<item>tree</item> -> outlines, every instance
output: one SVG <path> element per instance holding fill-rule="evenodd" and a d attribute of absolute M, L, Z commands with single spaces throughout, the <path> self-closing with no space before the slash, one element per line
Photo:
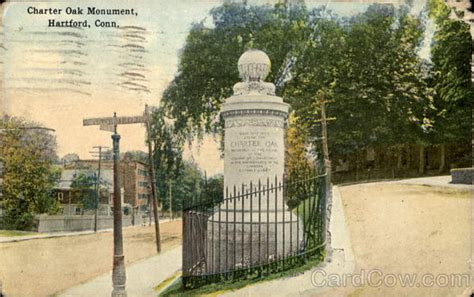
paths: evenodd
<path fill-rule="evenodd" d="M 85 171 L 74 175 L 73 180 L 70 187 L 75 199 L 81 203 L 84 209 L 96 209 L 97 205 L 97 176 L 95 172 L 91 171 Z"/>
<path fill-rule="evenodd" d="M 290 114 L 289 119 L 289 126 L 287 132 L 287 142 L 285 158 L 287 174 L 292 177 L 297 179 L 303 176 L 300 175 L 310 170 L 311 164 L 308 158 L 308 147 L 309 143 L 307 126 L 303 123 L 297 123 L 299 119 L 293 114 Z"/>
<path fill-rule="evenodd" d="M 310 142 L 308 136 L 309 135 L 308 130 L 307 123 L 298 123 L 299 119 L 292 113 L 289 117 L 289 126 L 287 132 L 287 143 L 285 155 L 287 178 L 289 183 L 288 194 L 288 206 L 291 208 L 295 207 L 301 201 L 307 198 L 306 189 L 301 189 L 298 182 L 294 183 L 292 182 L 307 179 L 315 165 L 309 160 L 314 156 L 309 156 L 310 152 L 309 146 Z"/>
<path fill-rule="evenodd" d="M 420 150 L 420 174 L 424 171 L 424 148 L 431 140 L 432 133 L 455 136 L 450 139 L 460 139 L 460 134 L 467 135 L 465 127 L 469 125 L 466 115 L 468 78 L 450 79 L 449 65 L 457 63 L 455 75 L 468 73 L 468 39 L 461 24 L 448 22 L 452 31 L 435 38 L 440 49 L 433 48 L 433 60 L 435 72 L 431 72 L 418 53 L 423 39 L 424 24 L 422 15 L 414 16 L 410 14 L 410 1 L 401 6 L 373 4 L 364 12 L 349 18 L 341 18 L 320 7 L 310 10 L 303 5 L 248 6 L 234 3 L 226 3 L 210 12 L 215 26 L 209 28 L 202 24 L 195 24 L 191 30 L 181 54 L 178 74 L 163 95 L 163 108 L 168 117 L 175 119 L 174 131 L 189 136 L 201 136 L 204 131 L 216 132 L 222 130 L 222 122 L 215 118 L 223 101 L 232 94 L 232 87 L 239 79 L 235 63 L 246 49 L 254 47 L 266 51 L 272 62 L 272 69 L 268 80 L 278 82 L 288 78 L 286 84 L 278 84 L 277 92 L 291 105 L 299 125 L 303 123 L 308 126 L 308 137 L 313 140 L 321 136 L 318 127 L 321 100 L 330 102 L 327 106 L 328 116 L 337 118 L 328 127 L 328 142 L 331 159 L 347 159 L 358 165 L 368 150 L 374 150 L 379 153 L 392 147 L 398 154 L 397 166 L 401 166 L 402 147 L 417 143 Z M 451 56 L 442 55 L 441 45 L 447 49 Z M 458 43 L 462 38 L 462 54 L 460 60 Z M 443 143 L 449 138 L 442 136 L 439 141 Z M 290 69 L 288 77 L 281 69 Z M 462 124 L 462 131 L 456 131 L 456 126 Z"/>
<path fill-rule="evenodd" d="M 183 147 L 185 139 L 179 134 L 174 132 L 175 130 L 174 126 L 166 117 L 163 108 L 156 108 L 151 111 L 152 115 L 152 120 L 150 132 L 150 136 L 153 146 L 153 154 L 155 169 L 155 178 L 157 198 L 164 206 L 168 197 L 169 183 L 174 181 L 182 174 L 183 162 L 182 158 L 183 152 Z"/>
<path fill-rule="evenodd" d="M 3 223 L 7 228 L 24 230 L 32 227 L 34 214 L 53 213 L 58 212 L 59 206 L 58 201 L 52 196 L 53 188 L 60 176 L 60 170 L 52 165 L 57 158 L 56 153 L 56 140 L 47 130 L 27 127 L 39 127 L 38 124 L 7 116 L 0 120 L 0 160 L 3 164 L 0 191 L 0 199 L 4 212 Z"/>
<path fill-rule="evenodd" d="M 278 4 L 274 7 L 270 6 L 248 6 L 237 3 L 226 3 L 210 12 L 213 19 L 214 28 L 207 28 L 202 23 L 194 25 L 190 31 L 180 57 L 180 62 L 178 68 L 178 74 L 163 94 L 163 107 L 169 117 L 175 119 L 175 132 L 196 136 L 201 136 L 204 131 L 217 131 L 221 128 L 220 122 L 215 119 L 223 100 L 232 94 L 232 87 L 239 79 L 236 63 L 239 57 L 248 48 L 258 48 L 265 51 L 272 60 L 272 70 L 268 80 L 276 80 L 280 69 L 288 53 L 293 49 L 293 45 L 300 41 L 304 32 L 300 29 L 307 25 L 308 15 L 305 6 Z"/>
<path fill-rule="evenodd" d="M 201 186 L 201 190 L 206 198 L 207 200 L 205 201 L 213 201 L 215 202 L 220 201 L 218 202 L 223 201 L 225 193 L 224 184 L 224 178 L 223 174 L 219 174 L 208 178 L 205 175 L 202 180 L 203 185 Z"/>
<path fill-rule="evenodd" d="M 70 153 L 65 155 L 61 158 L 61 163 L 63 164 L 67 164 L 71 163 L 80 159 L 78 154 L 74 153 Z"/>
<path fill-rule="evenodd" d="M 444 170 L 445 162 L 445 144 L 454 143 L 463 143 L 468 150 L 471 139 L 471 102 L 473 94 L 471 83 L 471 56 L 472 38 L 470 34 L 469 25 L 460 20 L 450 18 L 451 10 L 442 0 L 429 0 L 428 5 L 429 16 L 434 20 L 436 26 L 431 53 L 431 76 L 428 81 L 434 92 L 434 103 L 435 110 L 433 114 L 434 122 L 430 136 L 434 143 L 441 145 L 440 171 Z"/>
<path fill-rule="evenodd" d="M 293 78 L 286 88 L 285 94 L 298 117 L 311 124 L 310 134 L 313 139 L 318 137 L 319 111 L 321 100 L 329 101 L 327 108 L 328 116 L 337 118 L 328 125 L 329 149 L 332 159 L 349 159 L 358 167 L 367 150 L 383 148 L 398 147 L 398 157 L 401 161 L 401 147 L 413 143 L 420 143 L 420 149 L 427 140 L 427 132 L 432 122 L 429 115 L 433 108 L 431 92 L 426 80 L 425 64 L 418 54 L 423 35 L 423 23 L 421 18 L 410 15 L 408 7 L 402 6 L 397 9 L 390 5 L 371 5 L 366 11 L 349 19 L 323 20 L 315 20 L 315 38 L 309 42 L 304 55 L 300 56 L 293 70 Z"/>
<path fill-rule="evenodd" d="M 127 151 L 122 155 L 122 159 L 129 160 L 138 161 L 147 164 L 149 160 L 148 159 L 148 154 L 142 151 Z"/>
<path fill-rule="evenodd" d="M 185 161 L 180 168 L 177 176 L 172 180 L 168 180 L 168 187 L 166 190 L 166 199 L 162 199 L 162 205 L 165 210 L 169 210 L 170 205 L 169 201 L 170 193 L 172 198 L 172 211 L 182 211 L 185 201 L 188 201 L 192 199 L 197 199 L 203 190 L 202 183 L 203 175 L 196 164 L 192 162 Z M 222 195 L 222 188 L 221 193 Z"/>

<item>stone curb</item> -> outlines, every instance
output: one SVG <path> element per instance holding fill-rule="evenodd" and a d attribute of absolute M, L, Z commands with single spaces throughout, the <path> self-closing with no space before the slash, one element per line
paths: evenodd
<path fill-rule="evenodd" d="M 107 229 L 103 229 L 96 232 L 92 230 L 72 232 L 62 233 L 50 233 L 42 235 L 34 235 L 26 237 L 19 236 L 18 238 L 12 237 L 0 237 L 0 244 L 4 243 L 8 243 L 25 241 L 37 239 L 44 239 L 55 238 L 75 236 L 88 235 L 99 233 L 113 232 L 112 228 Z M 131 226 L 123 227 L 123 229 L 133 228 L 138 227 L 144 227 L 140 225 L 140 226 L 134 225 L 136 226 Z M 162 223 L 170 222 L 171 220 L 167 219 L 159 222 Z"/>

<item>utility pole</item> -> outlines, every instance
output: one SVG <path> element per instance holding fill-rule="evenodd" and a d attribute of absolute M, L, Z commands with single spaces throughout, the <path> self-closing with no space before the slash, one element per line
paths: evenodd
<path fill-rule="evenodd" d="M 146 119 L 145 116 L 128 117 L 118 117 L 114 111 L 114 117 L 97 118 L 83 119 L 83 126 L 99 125 L 100 129 L 106 131 L 113 132 L 112 136 L 113 146 L 113 161 L 114 199 L 113 203 L 114 207 L 113 215 L 114 225 L 113 231 L 114 239 L 114 250 L 113 261 L 112 282 L 113 284 L 112 297 L 127 297 L 126 286 L 126 271 L 124 262 L 123 247 L 122 220 L 122 208 L 121 197 L 119 164 L 120 160 L 120 155 L 119 146 L 120 136 L 117 132 L 117 125 L 127 124 L 146 123 Z"/>
<path fill-rule="evenodd" d="M 160 253 L 161 251 L 161 244 L 160 233 L 159 218 L 157 201 L 156 197 L 155 170 L 153 154 L 152 142 L 151 137 L 151 125 L 150 120 L 151 116 L 149 113 L 149 109 L 147 104 L 145 108 L 146 128 L 148 149 L 149 163 L 149 178 L 151 189 L 151 196 L 153 208 L 154 217 L 155 225 L 155 231 L 157 252 Z"/>
<path fill-rule="evenodd" d="M 149 190 L 148 203 L 147 201 L 148 206 L 149 226 L 151 226 L 153 211 L 153 206 L 152 201 L 153 197 L 152 193 L 151 184 Z"/>
<path fill-rule="evenodd" d="M 322 146 L 324 162 L 324 165 L 327 173 L 330 174 L 331 170 L 331 162 L 329 156 L 328 142 L 327 127 L 327 122 L 330 121 L 336 120 L 336 118 L 334 117 L 330 117 L 328 118 L 326 114 L 326 103 L 330 103 L 330 101 L 326 100 L 322 92 L 318 93 L 319 100 L 319 104 L 321 111 L 321 118 L 315 122 L 321 122 L 321 133 L 322 137 L 320 138 L 322 142 Z"/>
<path fill-rule="evenodd" d="M 168 183 L 169 193 L 169 202 L 170 206 L 169 207 L 170 215 L 170 219 L 173 220 L 173 216 L 172 203 L 172 182 L 170 179 Z"/>
<path fill-rule="evenodd" d="M 333 117 L 329 119 L 326 114 L 326 103 L 331 102 L 327 100 L 324 91 L 319 91 L 316 100 L 320 99 L 319 100 L 319 104 L 321 109 L 321 119 L 315 122 L 321 122 L 321 135 L 324 164 L 326 176 L 325 181 L 326 195 L 324 204 L 327 208 L 327 197 L 329 195 L 331 186 L 331 162 L 329 158 L 328 140 L 327 129 L 327 122 L 337 119 Z M 328 223 L 327 218 L 327 209 L 322 212 L 323 230 L 327 230 Z M 326 241 L 326 232 L 323 232 L 323 241 Z"/>
<path fill-rule="evenodd" d="M 327 136 L 327 122 L 328 120 L 326 116 L 326 102 L 323 98 L 323 100 L 321 103 L 321 114 L 322 142 L 323 154 L 324 158 L 324 162 L 326 170 L 326 172 L 330 172 L 331 170 L 331 163 L 329 157 L 328 143 Z"/>
<path fill-rule="evenodd" d="M 98 157 L 98 171 L 97 176 L 96 193 L 96 205 L 95 214 L 94 227 L 94 231 L 97 232 L 98 230 L 98 218 L 99 214 L 100 198 L 100 186 L 101 170 L 102 150 L 107 148 L 109 147 L 99 146 L 94 146 L 93 148 L 99 150 L 97 151 L 93 151 L 89 152 L 95 157 Z"/>

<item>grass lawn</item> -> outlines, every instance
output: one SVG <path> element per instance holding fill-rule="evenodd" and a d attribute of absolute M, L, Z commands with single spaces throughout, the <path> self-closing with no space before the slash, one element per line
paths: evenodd
<path fill-rule="evenodd" d="M 224 281 L 207 285 L 194 289 L 190 289 L 184 290 L 182 286 L 182 281 L 181 277 L 177 279 L 167 288 L 158 295 L 163 297 L 174 296 L 216 296 L 225 292 L 237 290 L 260 282 L 273 280 L 284 277 L 288 277 L 295 276 L 318 265 L 322 261 L 321 257 L 313 257 L 301 265 L 287 270 L 263 276 L 259 278 L 255 276 L 240 280 L 234 281 Z M 169 278 L 163 282 L 170 283 Z M 162 289 L 164 286 L 160 285 L 157 286 Z"/>
<path fill-rule="evenodd" d="M 14 237 L 23 236 L 34 235 L 38 235 L 42 233 L 32 232 L 23 231 L 11 230 L 0 230 L 0 237 Z"/>

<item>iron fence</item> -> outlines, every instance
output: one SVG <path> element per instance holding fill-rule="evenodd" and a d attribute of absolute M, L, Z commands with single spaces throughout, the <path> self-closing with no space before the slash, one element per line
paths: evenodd
<path fill-rule="evenodd" d="M 185 203 L 183 213 L 183 283 L 185 288 L 194 288 L 208 283 L 252 277 L 257 277 L 284 270 L 300 265 L 310 258 L 322 257 L 326 242 L 326 175 L 316 170 L 303 174 L 304 178 L 295 179 L 275 177 L 253 183 L 243 184 L 239 187 L 226 188 L 223 196 L 218 199 L 203 196 L 195 197 Z"/>

